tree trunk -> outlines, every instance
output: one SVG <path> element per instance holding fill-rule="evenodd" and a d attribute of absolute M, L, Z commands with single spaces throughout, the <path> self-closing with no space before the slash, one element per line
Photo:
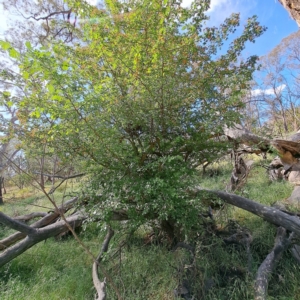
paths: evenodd
<path fill-rule="evenodd" d="M 101 250 L 99 254 L 93 264 L 92 271 L 92 273 L 93 283 L 98 295 L 99 296 L 95 299 L 98 300 L 105 300 L 106 298 L 106 279 L 105 277 L 103 281 L 100 281 L 98 274 L 98 268 L 101 261 L 104 253 L 107 252 L 109 243 L 114 234 L 114 232 L 109 226 L 108 231 L 108 232 L 102 245 Z"/>
<path fill-rule="evenodd" d="M 269 277 L 276 265 L 276 264 L 280 259 L 284 251 L 287 249 L 291 242 L 292 234 L 288 237 L 287 231 L 282 227 L 278 227 L 277 234 L 274 247 L 260 266 L 257 272 L 255 283 L 255 295 L 254 300 L 263 300 L 267 299 L 267 293 L 268 287 Z"/>
<path fill-rule="evenodd" d="M 1 175 L 0 178 L 0 205 L 3 205 L 4 204 L 3 197 L 2 189 L 4 181 L 4 179 Z"/>
<path fill-rule="evenodd" d="M 279 0 L 279 1 L 290 14 L 293 19 L 297 22 L 298 26 L 300 26 L 300 1 L 298 0 Z"/>
<path fill-rule="evenodd" d="M 41 219 L 30 225 L 30 227 L 37 228 L 41 228 L 49 225 L 56 221 L 59 217 L 61 213 L 65 213 L 66 212 L 74 206 L 78 199 L 78 197 L 74 197 L 63 204 L 59 207 L 59 211 L 50 212 L 41 218 Z M 18 231 L 18 232 L 14 233 L 11 235 L 1 240 L 0 241 L 0 250 L 2 250 L 6 249 L 17 242 L 26 237 L 26 234 Z M 20 220 L 24 221 L 24 217 L 28 219 L 28 216 L 23 216 L 23 218 L 16 218 L 12 220 Z M 31 216 L 37 216 L 37 212 L 32 215 L 31 213 Z M 43 215 L 43 213 L 39 213 L 39 215 Z M 1 214 L 0 216 L 0 222 L 1 220 Z"/>
<path fill-rule="evenodd" d="M 299 217 L 295 215 L 291 215 L 273 207 L 266 206 L 254 201 L 234 194 L 230 194 L 225 192 L 219 191 L 207 190 L 199 188 L 195 188 L 192 192 L 196 194 L 199 193 L 203 193 L 207 198 L 207 195 L 214 195 L 221 199 L 227 203 L 243 209 L 252 213 L 260 217 L 269 222 L 278 226 L 281 226 L 290 231 L 295 233 L 300 236 L 300 221 Z"/>
<path fill-rule="evenodd" d="M 1 213 L 0 218 L 1 222 L 5 222 L 6 225 L 10 225 L 9 227 L 20 230 L 24 234 L 26 234 L 26 237 L 18 243 L 8 248 L 0 254 L 0 267 L 1 267 L 23 253 L 34 245 L 40 242 L 49 238 L 57 235 L 62 232 L 66 231 L 68 228 L 67 224 L 63 220 L 39 229 L 32 228 L 15 220 L 12 223 L 12 219 L 5 217 L 5 219 Z M 86 218 L 85 216 L 78 214 L 68 217 L 67 220 L 68 224 L 72 227 L 75 228 L 81 225 Z"/>

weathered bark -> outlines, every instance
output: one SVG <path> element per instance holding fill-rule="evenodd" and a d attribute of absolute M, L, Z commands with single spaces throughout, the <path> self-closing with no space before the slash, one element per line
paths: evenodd
<path fill-rule="evenodd" d="M 68 227 L 65 221 L 60 221 L 53 224 L 47 226 L 43 228 L 37 229 L 31 228 L 34 231 L 28 230 L 29 234 L 22 240 L 18 243 L 8 248 L 0 254 L 0 267 L 1 267 L 23 253 L 34 245 L 44 240 L 57 235 L 62 232 L 67 231 Z M 87 217 L 80 214 L 76 214 L 66 218 L 67 222 L 71 227 L 75 228 L 81 225 L 83 221 Z M 18 227 L 17 225 L 13 227 Z M 24 225 L 28 227 L 30 226 Z"/>
<path fill-rule="evenodd" d="M 44 217 L 48 214 L 44 212 L 35 212 L 25 215 L 18 216 L 13 218 L 13 219 L 18 220 L 24 222 L 26 222 L 38 217 Z"/>
<path fill-rule="evenodd" d="M 299 27 L 300 27 L 300 0 L 279 0 L 279 1 L 290 14 L 292 18 L 296 21 Z"/>
<path fill-rule="evenodd" d="M 95 299 L 98 300 L 105 300 L 106 298 L 106 279 L 105 277 L 103 281 L 100 281 L 98 274 L 98 267 L 104 253 L 107 252 L 109 243 L 114 234 L 114 232 L 109 226 L 108 231 L 108 232 L 103 243 L 99 254 L 93 264 L 92 271 L 92 273 L 93 283 L 98 295 L 99 296 Z"/>
<path fill-rule="evenodd" d="M 4 213 L 0 212 L 0 222 L 8 227 L 21 232 L 27 235 L 32 234 L 33 234 L 37 231 L 34 228 L 27 225 L 6 215 Z"/>
<path fill-rule="evenodd" d="M 265 152 L 269 151 L 271 146 L 270 141 L 269 139 L 256 135 L 252 133 L 248 130 L 243 127 L 242 125 L 237 124 L 233 127 L 224 129 L 224 133 L 229 139 L 234 140 L 237 144 L 246 145 L 254 148 L 248 148 L 248 149 L 244 147 L 244 152 L 254 153 Z"/>
<path fill-rule="evenodd" d="M 280 154 L 280 158 L 286 170 L 290 167 L 298 164 L 298 159 L 296 158 L 300 156 L 300 143 L 289 140 L 274 140 L 270 142 L 272 143 L 272 145 L 278 150 Z"/>
<path fill-rule="evenodd" d="M 278 150 L 280 158 L 276 158 L 270 165 L 269 174 L 270 178 L 274 177 L 274 178 L 278 177 L 278 179 L 284 178 L 293 183 L 297 183 L 300 182 L 300 164 L 299 160 L 300 154 L 300 144 L 299 142 L 300 134 L 299 132 L 287 138 L 287 140 L 274 140 L 270 143 Z M 276 164 L 278 167 L 281 162 L 282 167 L 277 168 Z M 275 165 L 275 170 L 273 169 Z"/>
<path fill-rule="evenodd" d="M 286 178 L 286 180 L 288 176 L 286 176 L 287 174 L 284 169 L 284 168 L 283 164 L 278 156 L 272 160 L 272 162 L 265 168 L 267 168 L 267 172 L 270 180 L 273 181 L 281 180 Z"/>
<path fill-rule="evenodd" d="M 239 145 L 240 152 L 250 153 L 254 153 L 258 154 L 261 153 L 272 152 L 272 146 L 278 150 L 280 158 L 277 159 L 283 167 L 280 170 L 275 167 L 275 168 L 271 165 L 269 169 L 269 175 L 272 180 L 277 178 L 281 179 L 286 177 L 290 182 L 296 183 L 300 182 L 300 161 L 298 160 L 300 157 L 300 131 L 284 140 L 277 139 L 271 140 L 254 134 L 249 131 L 238 124 L 233 127 L 224 129 L 224 133 L 229 139 L 234 141 L 236 145 Z"/>
<path fill-rule="evenodd" d="M 235 191 L 241 188 L 246 182 L 252 163 L 249 162 L 248 165 L 245 161 L 241 156 L 241 154 L 235 151 L 233 151 L 234 161 L 234 167 L 233 171 L 231 175 L 230 184 L 230 189 L 231 191 Z"/>
<path fill-rule="evenodd" d="M 3 198 L 2 187 L 4 179 L 1 175 L 0 177 L 0 205 L 3 205 L 4 203 Z"/>
<path fill-rule="evenodd" d="M 42 218 L 34 223 L 30 225 L 30 228 L 41 228 L 50 224 L 54 222 L 59 218 L 61 213 L 64 213 L 71 209 L 78 200 L 78 196 L 73 198 L 67 201 L 60 206 L 59 207 L 59 211 L 52 212 L 47 214 Z M 26 237 L 26 233 L 22 232 L 17 232 L 1 240 L 0 241 L 0 250 L 4 250 L 18 241 Z M 0 216 L 0 222 L 2 222 L 1 215 Z M 14 219 L 12 219 L 11 222 L 14 222 Z M 7 219 L 7 216 L 3 217 Z"/>
<path fill-rule="evenodd" d="M 288 247 L 290 244 L 293 233 L 288 237 L 286 229 L 280 226 L 277 230 L 277 235 L 275 240 L 275 244 L 272 250 L 260 266 L 257 272 L 255 283 L 255 300 L 263 300 L 267 299 L 267 295 L 269 276 L 272 272 L 283 253 Z"/>
<path fill-rule="evenodd" d="M 266 206 L 254 201 L 234 194 L 230 194 L 225 192 L 220 191 L 206 190 L 197 187 L 194 191 L 196 193 L 207 193 L 213 195 L 215 195 L 227 203 L 243 209 L 252 213 L 275 225 L 281 226 L 292 232 L 294 232 L 298 235 L 300 235 L 300 219 L 298 216 L 290 215 L 277 209 L 273 207 Z"/>

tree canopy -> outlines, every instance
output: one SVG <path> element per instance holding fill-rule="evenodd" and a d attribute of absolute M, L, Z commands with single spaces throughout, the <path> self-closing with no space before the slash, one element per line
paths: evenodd
<path fill-rule="evenodd" d="M 106 211 L 107 219 L 111 210 L 124 209 L 139 223 L 146 219 L 157 218 L 163 221 L 170 220 L 182 225 L 195 219 L 198 213 L 194 206 L 200 206 L 186 190 L 193 185 L 199 165 L 212 161 L 224 153 L 228 146 L 221 137 L 225 128 L 240 120 L 243 103 L 241 99 L 248 87 L 256 66 L 257 56 L 252 56 L 245 60 L 239 59 L 247 41 L 253 42 L 265 30 L 258 23 L 255 17 L 249 18 L 241 35 L 234 38 L 226 48 L 223 43 L 230 38 L 240 24 L 239 14 L 233 14 L 218 28 L 205 26 L 209 1 L 194 1 L 190 8 L 183 8 L 179 3 L 172 1 L 126 1 L 106 1 L 103 9 L 86 6 L 80 15 L 80 27 L 82 38 L 78 43 L 68 44 L 61 40 L 54 40 L 46 46 L 34 47 L 27 40 L 25 53 L 19 53 L 8 41 L 2 41 L 1 45 L 17 63 L 24 80 L 24 97 L 18 102 L 13 103 L 12 96 L 8 101 L 18 107 L 18 117 L 24 129 L 25 140 L 50 145 L 63 157 L 71 160 L 79 156 L 83 159 L 91 175 L 90 190 L 92 194 L 102 194 L 102 198 L 96 197 L 97 208 Z M 76 3 L 69 2 L 70 7 Z"/>
<path fill-rule="evenodd" d="M 264 185 L 268 185 L 260 203 L 241 197 L 241 193 L 255 199 L 259 188 L 250 181 L 257 181 L 257 172 L 247 180 L 253 161 L 244 161 L 242 154 L 278 153 L 280 157 L 266 167 L 265 160 L 255 164 L 268 169 L 271 180 L 285 178 L 298 184 L 299 172 L 299 132 L 288 140 L 272 139 L 253 134 L 261 130 L 277 132 L 282 126 L 288 132 L 292 121 L 295 130 L 298 123 L 298 62 L 297 33 L 286 39 L 267 57 L 259 61 L 257 56 L 241 58 L 247 43 L 255 41 L 265 30 L 257 21 L 255 16 L 248 19 L 241 34 L 236 34 L 240 24 L 239 14 L 234 14 L 217 27 L 207 27 L 210 0 L 196 0 L 187 8 L 179 1 L 158 0 L 106 1 L 97 7 L 88 5 L 85 1 L 22 1 L 14 0 L 8 3 L 7 9 L 16 9 L 28 22 L 22 25 L 18 24 L 0 43 L 2 58 L 0 76 L 1 133 L 0 158 L 0 193 L 5 178 L 11 177 L 11 181 L 21 189 L 28 182 L 38 185 L 43 194 L 46 207 L 36 200 L 37 206 L 48 210 L 19 216 L 4 215 L 10 205 L 1 207 L 0 223 L 10 229 L 2 234 L 0 242 L 0 268 L 42 240 L 64 235 L 68 230 L 89 255 L 93 263 L 92 277 L 99 299 L 106 299 L 105 280 L 101 282 L 98 275 L 99 268 L 108 280 L 108 296 L 131 297 L 120 268 L 117 275 L 114 267 L 107 272 L 100 267 L 111 259 L 104 256 L 115 229 L 117 238 L 122 239 L 116 252 L 110 256 L 118 260 L 119 268 L 129 257 L 131 238 L 139 236 L 142 230 L 142 245 L 167 243 L 166 251 L 181 248 L 189 252 L 192 263 L 189 267 L 176 255 L 175 267 L 178 277 L 175 296 L 204 298 L 213 287 L 220 288 L 219 279 L 227 280 L 223 272 L 252 281 L 253 268 L 270 249 L 271 224 L 255 222 L 257 230 L 252 230 L 252 219 L 234 213 L 235 220 L 228 220 L 228 210 L 213 211 L 223 202 L 243 209 L 279 227 L 274 247 L 258 270 L 253 291 L 256 299 L 265 299 L 267 294 L 268 276 L 285 249 L 292 245 L 293 256 L 299 263 L 298 246 L 294 236 L 300 233 L 299 215 L 282 206 L 270 207 L 275 197 L 285 197 L 284 187 L 289 194 L 292 187 L 282 184 L 271 186 L 265 177 Z M 107 233 L 98 256 L 93 255 L 94 249 L 89 236 L 94 225 L 98 235 L 105 229 Z M 224 297 L 239 289 L 237 298 L 249 297 L 249 282 L 244 282 L 248 288 L 241 288 L 233 281 L 224 287 Z M 220 175 L 214 188 L 224 188 L 224 176 L 232 176 L 226 188 L 237 194 L 205 189 L 211 188 L 211 172 L 222 172 L 226 173 Z M 256 90 L 253 75 L 260 63 L 263 78 Z M 61 192 L 62 182 L 81 177 L 80 181 Z M 74 230 L 80 227 L 88 228 L 84 243 Z M 297 186 L 288 201 L 291 205 L 299 200 Z M 206 168 L 211 162 L 215 162 L 224 157 L 222 163 Z M 167 289 L 173 295 L 175 284 L 171 283 Z M 120 282 L 125 289 L 121 293 L 116 285 Z M 244 248 L 223 247 L 232 243 Z M 225 252 L 231 265 L 227 270 Z M 10 277 L 9 269 L 16 261 L 3 272 Z M 286 67 L 292 72 L 286 78 Z M 201 280 L 187 285 L 188 280 Z M 290 76 L 296 79 L 288 85 Z M 263 114 L 262 107 L 266 108 L 268 114 Z M 48 207 L 49 200 L 55 209 Z M 116 278 L 115 284 L 109 274 Z M 130 285 L 135 285 L 129 276 Z M 151 290 L 144 295 L 153 295 Z M 235 166 L 231 173 L 231 162 Z"/>

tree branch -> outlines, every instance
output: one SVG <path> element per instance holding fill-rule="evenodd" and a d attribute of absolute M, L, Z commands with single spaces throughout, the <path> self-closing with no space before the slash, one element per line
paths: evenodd
<path fill-rule="evenodd" d="M 293 236 L 293 232 L 288 238 L 286 229 L 280 226 L 277 230 L 277 235 L 275 240 L 275 244 L 272 250 L 260 266 L 257 272 L 255 283 L 255 295 L 254 300 L 263 300 L 267 299 L 267 292 L 268 286 L 269 276 L 275 267 L 276 264 L 282 256 L 283 252 L 287 249 L 291 242 Z"/>
<path fill-rule="evenodd" d="M 8 227 L 29 235 L 29 234 L 33 234 L 37 231 L 35 229 L 23 223 L 8 216 L 1 212 L 0 213 L 0 222 Z"/>
<path fill-rule="evenodd" d="M 38 18 L 34 15 L 35 16 L 24 17 L 26 16 L 22 15 L 23 18 L 28 19 L 33 19 L 37 21 L 42 20 L 47 20 L 51 17 L 55 15 L 64 14 L 68 14 L 72 12 L 72 9 L 68 9 L 70 10 L 60 11 L 53 12 L 51 13 L 46 16 L 42 17 L 38 17 Z"/>
<path fill-rule="evenodd" d="M 114 232 L 109 226 L 108 231 L 108 232 L 102 245 L 101 250 L 99 254 L 93 264 L 92 273 L 93 280 L 94 286 L 97 292 L 98 296 L 96 300 L 105 300 L 106 298 L 106 290 L 105 292 L 106 284 L 106 279 L 105 277 L 102 283 L 100 280 L 98 274 L 98 267 L 104 253 L 107 252 L 109 243 L 114 234 Z"/>
<path fill-rule="evenodd" d="M 220 191 L 207 190 L 199 188 L 194 189 L 196 193 L 207 193 L 213 195 L 215 195 L 227 203 L 243 209 L 252 213 L 260 217 L 269 222 L 278 226 L 281 226 L 292 232 L 294 232 L 298 235 L 300 235 L 300 218 L 296 216 L 290 215 L 279 210 L 273 207 L 266 206 L 252 200 L 236 195 L 227 193 Z"/>
<path fill-rule="evenodd" d="M 13 218 L 15 220 L 16 220 L 20 221 L 25 222 L 38 217 L 44 217 L 48 214 L 45 212 L 35 212 L 25 215 L 18 216 Z"/>
<path fill-rule="evenodd" d="M 73 207 L 74 207 L 74 204 L 78 201 L 78 197 L 75 197 L 67 201 L 60 206 L 58 207 L 58 211 L 55 211 L 47 214 L 42 218 L 34 223 L 30 225 L 30 227 L 35 228 L 40 228 L 48 225 L 54 222 L 59 217 L 61 212 L 66 212 Z M 2 250 L 7 248 L 18 241 L 26 237 L 26 233 L 18 232 L 17 232 L 5 238 L 1 240 L 0 241 L 0 250 Z"/>
<path fill-rule="evenodd" d="M 81 173 L 68 176 L 55 175 L 51 174 L 47 174 L 39 172 L 32 172 L 35 174 L 42 175 L 46 177 L 57 178 L 65 180 L 71 179 L 84 176 L 85 175 L 87 174 L 85 173 Z"/>
<path fill-rule="evenodd" d="M 63 220 L 47 226 L 43 228 L 39 229 L 35 229 L 31 228 L 34 232 L 30 234 L 24 239 L 18 243 L 13 246 L 8 248 L 0 254 L 0 267 L 1 267 L 27 250 L 36 244 L 46 239 L 57 235 L 62 232 L 66 231 L 70 226 L 73 228 L 78 227 L 86 217 L 80 214 L 76 214 L 66 218 L 67 223 Z"/>

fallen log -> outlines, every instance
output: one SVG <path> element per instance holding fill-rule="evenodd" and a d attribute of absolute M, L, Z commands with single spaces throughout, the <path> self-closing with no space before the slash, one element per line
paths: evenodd
<path fill-rule="evenodd" d="M 267 299 L 267 294 L 269 278 L 270 275 L 274 269 L 277 263 L 280 259 L 284 251 L 287 249 L 291 242 L 293 236 L 293 232 L 288 236 L 286 229 L 282 227 L 278 227 L 277 231 L 277 235 L 275 240 L 275 244 L 272 250 L 265 259 L 258 269 L 255 281 L 255 295 L 254 300 L 263 300 Z"/>
<path fill-rule="evenodd" d="M 48 214 L 45 212 L 35 212 L 25 215 L 17 216 L 13 218 L 16 220 L 20 220 L 18 221 L 26 222 L 31 220 L 35 218 L 42 217 L 46 216 Z"/>
<path fill-rule="evenodd" d="M 106 298 L 106 279 L 105 277 L 103 281 L 100 281 L 98 273 L 98 267 L 102 259 L 104 253 L 107 252 L 109 243 L 114 234 L 114 232 L 109 226 L 108 231 L 108 232 L 103 243 L 99 254 L 93 264 L 92 271 L 92 273 L 93 283 L 98 295 L 99 296 L 95 299 L 98 300 L 105 300 Z"/>
<path fill-rule="evenodd" d="M 260 217 L 269 222 L 278 226 L 281 226 L 292 232 L 294 232 L 298 235 L 300 235 L 300 218 L 294 215 L 290 215 L 280 210 L 273 207 L 266 206 L 254 201 L 234 194 L 230 194 L 225 192 L 220 191 L 206 190 L 198 187 L 191 191 L 196 194 L 201 193 L 205 193 L 209 195 L 214 195 L 221 199 L 227 203 L 243 209 L 252 213 Z"/>
<path fill-rule="evenodd" d="M 12 229 L 19 231 L 27 235 L 35 233 L 35 229 L 32 227 L 28 226 L 25 224 L 8 216 L 1 212 L 0 213 L 0 223 L 1 223 Z"/>
<path fill-rule="evenodd" d="M 24 224 L 24 226 L 27 226 L 26 232 L 28 233 L 26 237 L 22 240 L 16 244 L 8 248 L 0 254 L 0 267 L 1 267 L 23 253 L 34 245 L 44 240 L 57 235 L 62 232 L 67 231 L 68 227 L 65 221 L 63 220 L 47 226 L 43 228 L 39 228 L 35 229 Z M 66 218 L 66 220 L 71 227 L 75 228 L 81 225 L 86 218 L 87 217 L 80 214 L 76 214 Z M 25 227 L 21 229 L 23 230 Z"/>
<path fill-rule="evenodd" d="M 224 128 L 224 133 L 228 139 L 234 142 L 236 147 L 241 153 L 257 153 L 255 154 L 273 152 L 274 147 L 278 151 L 279 157 L 274 164 L 279 166 L 278 163 L 282 165 L 282 169 L 270 166 L 269 175 L 272 180 L 277 179 L 282 179 L 285 177 L 291 182 L 295 183 L 300 182 L 300 160 L 299 162 L 300 154 L 300 132 L 295 133 L 284 140 L 282 139 L 269 139 L 252 133 L 241 125 L 240 124 L 236 124 L 230 128 Z"/>
<path fill-rule="evenodd" d="M 30 225 L 30 227 L 35 228 L 41 228 L 46 226 L 54 222 L 59 218 L 61 213 L 65 213 L 69 210 L 74 207 L 75 203 L 78 201 L 78 197 L 75 197 L 67 201 L 58 207 L 58 211 L 51 212 L 47 214 L 42 218 L 34 223 Z M 1 240 L 0 241 L 0 250 L 4 250 L 18 241 L 26 237 L 26 233 L 22 232 L 19 231 Z M 5 219 L 7 216 L 3 214 L 2 214 Z M 0 216 L 0 223 L 1 221 L 1 214 Z M 11 220 L 15 220 L 15 217 L 14 219 Z"/>
<path fill-rule="evenodd" d="M 241 144 L 252 147 L 259 150 L 263 152 L 266 152 L 270 150 L 271 146 L 270 140 L 266 138 L 256 135 L 252 133 L 241 125 L 236 123 L 233 127 L 229 128 L 224 128 L 224 133 L 230 140 L 234 140 L 237 144 Z M 249 153 L 253 152 L 255 150 L 250 148 Z"/>

